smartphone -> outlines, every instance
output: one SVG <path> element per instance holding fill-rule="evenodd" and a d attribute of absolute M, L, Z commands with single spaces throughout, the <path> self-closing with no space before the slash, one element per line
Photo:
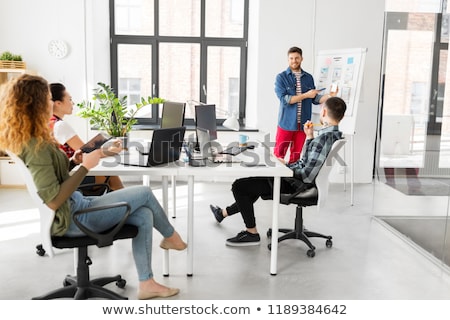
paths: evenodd
<path fill-rule="evenodd" d="M 89 153 L 97 149 L 101 148 L 101 146 L 112 138 L 112 137 L 107 135 L 103 133 L 99 133 L 90 140 L 79 149 L 81 149 L 83 153 Z"/>
<path fill-rule="evenodd" d="M 331 87 L 330 92 L 336 92 L 337 90 L 337 84 L 335 83 L 333 83 Z"/>
<path fill-rule="evenodd" d="M 322 89 L 317 89 L 318 91 L 322 91 L 326 89 L 327 88 L 320 88 Z"/>

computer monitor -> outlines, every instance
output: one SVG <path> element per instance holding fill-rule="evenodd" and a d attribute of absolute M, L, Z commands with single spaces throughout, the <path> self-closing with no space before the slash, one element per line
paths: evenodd
<path fill-rule="evenodd" d="M 205 105 L 196 105 L 195 110 L 196 128 L 200 128 L 209 131 L 210 136 L 210 140 L 217 140 L 217 135 L 216 114 L 215 105 L 203 104 Z"/>
<path fill-rule="evenodd" d="M 162 114 L 161 118 L 161 122 L 160 129 L 171 128 L 181 127 L 184 125 L 185 107 L 185 103 L 169 101 L 165 101 L 163 104 Z"/>

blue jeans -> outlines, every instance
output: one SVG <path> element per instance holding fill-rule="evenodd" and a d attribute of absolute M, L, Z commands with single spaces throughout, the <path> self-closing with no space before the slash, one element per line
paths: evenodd
<path fill-rule="evenodd" d="M 150 189 L 144 186 L 133 186 L 111 192 L 101 196 L 95 197 L 86 197 L 77 191 L 73 193 L 70 199 L 71 213 L 75 212 L 82 209 L 110 204 L 114 202 L 125 201 L 131 206 L 131 214 L 127 219 L 127 223 L 138 227 L 139 231 L 137 236 L 132 241 L 132 249 L 136 267 L 138 273 L 139 281 L 144 281 L 153 278 L 153 274 L 151 266 L 152 248 L 152 238 L 153 226 L 160 232 L 162 236 L 166 238 L 171 236 L 175 231 L 173 227 L 170 223 L 163 209 Z M 100 232 L 108 229 L 119 223 L 123 216 L 125 211 L 123 207 L 92 212 L 78 216 L 78 221 L 95 232 Z M 72 219 L 69 228 L 65 235 L 71 237 L 77 237 L 86 235 L 76 226 Z"/>

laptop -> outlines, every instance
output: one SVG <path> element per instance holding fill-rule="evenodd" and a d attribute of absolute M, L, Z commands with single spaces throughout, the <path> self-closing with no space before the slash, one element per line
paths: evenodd
<path fill-rule="evenodd" d="M 209 130 L 197 127 L 196 129 L 197 137 L 198 142 L 201 156 L 205 159 L 214 163 L 240 163 L 241 161 L 228 154 L 222 154 L 215 151 L 211 144 L 210 135 Z"/>
<path fill-rule="evenodd" d="M 154 129 L 152 138 L 148 154 L 140 150 L 132 154 L 125 154 L 122 159 L 121 164 L 125 165 L 145 167 L 152 167 L 170 163 L 179 159 L 181 150 L 183 143 L 186 127 L 176 127 L 176 128 Z"/>

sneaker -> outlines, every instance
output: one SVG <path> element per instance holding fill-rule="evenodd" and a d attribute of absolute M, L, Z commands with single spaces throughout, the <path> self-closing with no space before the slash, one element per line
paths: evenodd
<path fill-rule="evenodd" d="M 216 206 L 210 205 L 210 208 L 214 216 L 218 223 L 221 223 L 223 221 L 224 217 L 222 213 L 222 209 L 220 207 Z"/>
<path fill-rule="evenodd" d="M 237 234 L 237 236 L 230 238 L 226 240 L 226 245 L 233 246 L 250 246 L 259 245 L 260 243 L 260 237 L 258 233 L 256 234 L 251 233 L 247 231 L 241 231 L 241 232 Z"/>

